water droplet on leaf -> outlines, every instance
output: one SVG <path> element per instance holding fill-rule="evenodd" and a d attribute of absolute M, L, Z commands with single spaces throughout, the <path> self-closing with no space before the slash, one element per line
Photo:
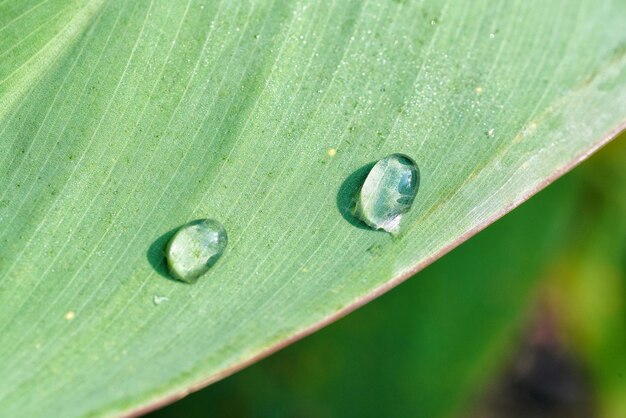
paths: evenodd
<path fill-rule="evenodd" d="M 419 186 L 419 173 L 416 163 L 408 156 L 401 154 L 393 154 L 378 161 L 372 168 L 365 180 L 356 198 L 356 203 L 354 211 L 355 216 L 374 229 L 381 229 L 393 234 L 398 233 L 401 218 L 411 208 Z"/>
<path fill-rule="evenodd" d="M 189 223 L 181 227 L 171 239 L 166 248 L 166 258 L 170 273 L 177 279 L 189 283 L 193 283 L 213 266 L 224 252 L 228 241 L 225 229 L 220 222 L 210 219 L 200 219 Z"/>

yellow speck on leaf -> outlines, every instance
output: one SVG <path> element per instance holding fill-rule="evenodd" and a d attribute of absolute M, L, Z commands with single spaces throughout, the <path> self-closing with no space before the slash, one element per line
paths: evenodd
<path fill-rule="evenodd" d="M 337 154 L 337 150 L 334 148 L 329 148 L 327 151 L 328 156 L 333 157 Z"/>
<path fill-rule="evenodd" d="M 474 90 L 476 94 L 481 94 L 483 91 L 482 87 L 479 86 L 474 89 Z"/>
<path fill-rule="evenodd" d="M 69 321 L 74 319 L 76 315 L 74 311 L 69 311 L 65 314 L 64 318 Z"/>

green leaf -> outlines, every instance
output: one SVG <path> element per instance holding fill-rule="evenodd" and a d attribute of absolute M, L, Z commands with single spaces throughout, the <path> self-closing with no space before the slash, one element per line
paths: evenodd
<path fill-rule="evenodd" d="M 579 214 L 573 210 L 581 189 L 580 176 L 569 175 L 548 188 L 509 215 L 422 272 L 419 280 L 411 280 L 344 319 L 239 373 L 152 414 L 149 418 L 176 418 L 271 416 L 276 418 L 301 417 L 442 417 L 473 416 L 467 407 L 487 391 L 486 386 L 501 369 L 518 342 L 521 325 L 528 320 L 529 300 L 536 295 L 535 289 L 546 267 L 568 241 L 568 229 Z"/>
<path fill-rule="evenodd" d="M 141 2 L 106 0 L 0 0 L 0 283 L 1 372 L 0 416 L 74 416 L 119 414 L 150 407 L 218 379 L 350 311 L 402 281 L 530 196 L 612 137 L 624 125 L 626 94 L 626 34 L 619 30 L 626 18 L 626 3 L 605 1 L 545 2 L 351 2 Z M 396 151 L 411 156 L 420 168 L 420 188 L 411 212 L 404 216 L 398 238 L 362 227 L 348 211 L 362 167 Z M 175 228 L 197 218 L 215 218 L 226 226 L 230 247 L 211 271 L 192 287 L 167 278 L 161 251 Z"/>

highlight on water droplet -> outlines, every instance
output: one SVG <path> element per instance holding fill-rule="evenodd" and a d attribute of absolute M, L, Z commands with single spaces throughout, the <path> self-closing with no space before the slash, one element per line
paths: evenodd
<path fill-rule="evenodd" d="M 194 283 L 214 265 L 224 252 L 228 241 L 226 230 L 220 222 L 212 219 L 199 219 L 182 226 L 172 237 L 165 250 L 169 272 L 174 278 L 189 283 Z"/>
<path fill-rule="evenodd" d="M 157 306 L 164 302 L 168 301 L 169 299 L 167 296 L 155 295 L 153 297 L 153 304 Z"/>
<path fill-rule="evenodd" d="M 414 160 L 403 154 L 392 154 L 378 161 L 369 172 L 356 198 L 356 203 L 354 209 L 354 215 L 373 229 L 381 229 L 394 235 L 398 232 L 402 216 L 410 210 L 418 190 L 419 184 L 419 173 L 417 165 Z"/>

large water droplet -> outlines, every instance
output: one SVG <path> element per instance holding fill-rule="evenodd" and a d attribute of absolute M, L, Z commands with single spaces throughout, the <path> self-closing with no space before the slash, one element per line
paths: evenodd
<path fill-rule="evenodd" d="M 402 216 L 411 208 L 419 186 L 419 173 L 416 163 L 408 156 L 401 154 L 392 154 L 378 161 L 372 168 L 365 180 L 357 196 L 354 215 L 374 229 L 381 229 L 394 234 L 398 232 Z"/>
<path fill-rule="evenodd" d="M 189 223 L 181 227 L 171 239 L 166 248 L 166 257 L 169 271 L 175 278 L 188 283 L 193 283 L 213 266 L 224 252 L 228 241 L 225 229 L 220 222 L 210 219 L 200 219 Z"/>

